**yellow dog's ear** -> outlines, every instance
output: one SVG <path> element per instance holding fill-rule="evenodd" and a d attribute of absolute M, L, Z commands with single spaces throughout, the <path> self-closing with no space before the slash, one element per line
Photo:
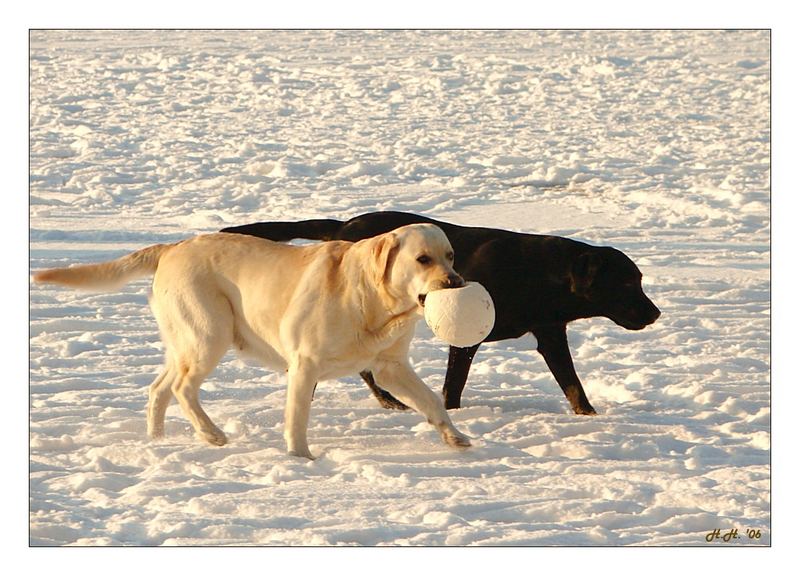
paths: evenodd
<path fill-rule="evenodd" d="M 391 232 L 382 235 L 376 238 L 372 248 L 372 261 L 374 266 L 376 284 L 384 284 L 388 278 L 400 245 L 399 239 L 397 235 Z"/>

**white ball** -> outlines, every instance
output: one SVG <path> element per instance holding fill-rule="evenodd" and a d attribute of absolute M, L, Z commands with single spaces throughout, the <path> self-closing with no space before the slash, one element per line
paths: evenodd
<path fill-rule="evenodd" d="M 427 294 L 424 306 L 425 320 L 436 336 L 455 347 L 468 347 L 479 343 L 488 336 L 494 326 L 495 310 L 491 296 L 480 283 L 471 282 L 460 288 L 448 288 L 433 291 Z"/>

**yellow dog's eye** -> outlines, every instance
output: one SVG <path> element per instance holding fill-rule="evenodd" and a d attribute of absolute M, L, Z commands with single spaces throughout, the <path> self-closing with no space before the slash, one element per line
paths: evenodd
<path fill-rule="evenodd" d="M 431 263 L 432 259 L 427 255 L 423 254 L 417 258 L 417 262 L 418 262 L 423 265 L 427 265 Z"/>
<path fill-rule="evenodd" d="M 453 261 L 454 259 L 454 253 L 452 252 L 448 252 L 446 255 L 446 259 L 450 261 Z"/>

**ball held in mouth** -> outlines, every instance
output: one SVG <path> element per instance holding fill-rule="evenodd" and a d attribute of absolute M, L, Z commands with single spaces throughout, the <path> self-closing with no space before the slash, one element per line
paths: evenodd
<path fill-rule="evenodd" d="M 456 347 L 468 347 L 479 343 L 487 337 L 493 328 L 495 319 L 495 308 L 491 297 L 484 287 L 476 282 L 468 282 L 465 286 L 458 288 L 448 288 L 429 292 L 426 296 L 424 304 L 425 321 L 437 337 Z"/>

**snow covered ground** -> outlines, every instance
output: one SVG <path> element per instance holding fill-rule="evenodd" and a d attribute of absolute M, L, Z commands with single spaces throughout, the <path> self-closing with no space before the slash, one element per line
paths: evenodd
<path fill-rule="evenodd" d="M 113 294 L 88 294 L 32 285 L 30 296 L 30 542 L 34 545 L 286 544 L 435 545 L 705 545 L 708 533 L 737 531 L 738 538 L 714 546 L 770 544 L 770 37 L 765 31 L 464 31 L 50 32 L 31 33 L 30 269 L 113 258 L 134 249 L 250 221 L 350 216 L 382 209 L 410 210 L 459 223 L 563 235 L 624 250 L 643 269 L 646 290 L 663 312 L 657 323 L 641 332 L 627 332 L 604 318 L 575 322 L 568 331 L 576 366 L 598 417 L 574 416 L 530 337 L 484 345 L 475 360 L 455 424 L 475 440 L 469 451 L 450 451 L 418 414 L 383 411 L 356 377 L 319 384 L 309 434 L 314 462 L 286 456 L 282 434 L 284 377 L 228 356 L 204 387 L 204 406 L 232 441 L 220 449 L 197 441 L 176 405 L 167 414 L 167 439 L 150 443 L 145 433 L 146 390 L 162 359 L 144 280 Z M 438 391 L 444 379 L 447 351 L 421 323 L 411 351 L 415 369 Z"/>

